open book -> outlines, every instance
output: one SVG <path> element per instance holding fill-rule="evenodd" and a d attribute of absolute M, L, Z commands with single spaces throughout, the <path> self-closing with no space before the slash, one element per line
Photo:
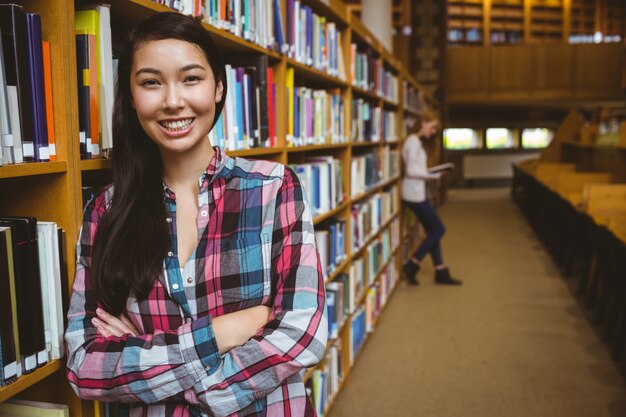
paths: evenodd
<path fill-rule="evenodd" d="M 444 171 L 450 171 L 454 169 L 455 167 L 454 163 L 449 162 L 442 164 L 433 166 L 428 168 L 428 172 L 431 173 L 436 173 Z"/>

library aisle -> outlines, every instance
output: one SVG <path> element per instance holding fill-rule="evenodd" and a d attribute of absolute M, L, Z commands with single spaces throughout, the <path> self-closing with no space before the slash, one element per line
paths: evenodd
<path fill-rule="evenodd" d="M 508 189 L 450 191 L 448 203 L 440 209 L 449 232 L 443 240 L 444 255 L 456 276 L 465 281 L 458 289 L 433 285 L 430 259 L 420 274 L 420 287 L 400 286 L 390 301 L 374 333 L 354 367 L 347 383 L 327 417 L 412 416 L 447 417 L 528 417 L 621 417 L 626 416 L 626 383 L 610 359 L 605 346 L 599 339 L 564 281 L 517 208 L 510 200 Z"/>

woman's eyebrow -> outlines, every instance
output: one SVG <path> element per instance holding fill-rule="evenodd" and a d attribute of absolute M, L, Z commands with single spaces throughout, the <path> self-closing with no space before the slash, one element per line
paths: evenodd
<path fill-rule="evenodd" d="M 155 68 L 149 67 L 138 69 L 134 76 L 136 76 L 142 73 L 147 73 L 159 75 L 163 72 Z M 205 67 L 199 64 L 189 64 L 182 67 L 177 71 L 180 72 L 185 72 L 194 69 L 198 69 L 205 70 Z"/>

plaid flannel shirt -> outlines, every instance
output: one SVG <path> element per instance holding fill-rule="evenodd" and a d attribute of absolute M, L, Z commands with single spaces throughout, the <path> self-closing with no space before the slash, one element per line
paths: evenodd
<path fill-rule="evenodd" d="M 164 196 L 171 239 L 171 248 L 165 261 L 163 273 L 156 281 L 146 300 L 128 299 L 125 311 L 141 335 L 103 338 L 91 323 L 99 303 L 90 278 L 91 248 L 98 225 L 110 203 L 113 190 L 110 186 L 87 205 L 77 248 L 77 267 L 69 311 L 66 338 L 68 348 L 67 377 L 80 398 L 116 402 L 121 416 L 314 416 L 315 412 L 307 398 L 300 370 L 317 364 L 324 355 L 327 338 L 324 285 L 314 234 L 311 214 L 298 178 L 291 169 L 277 163 L 228 157 L 217 146 L 215 156 L 199 180 L 198 247 L 184 266 L 179 264 L 177 253 L 175 193 L 166 186 Z M 212 329 L 211 318 L 261 304 L 271 307 L 270 321 L 248 342 L 220 356 Z"/>

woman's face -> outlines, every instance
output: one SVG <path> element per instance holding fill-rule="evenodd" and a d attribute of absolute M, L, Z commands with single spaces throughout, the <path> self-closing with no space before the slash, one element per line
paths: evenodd
<path fill-rule="evenodd" d="M 210 146 L 207 136 L 213 123 L 215 112 L 215 103 L 222 100 L 222 86 L 221 81 L 216 87 L 213 73 L 204 53 L 197 45 L 176 39 L 167 39 L 143 42 L 137 48 L 134 54 L 130 77 L 132 99 L 140 124 L 149 137 L 156 143 L 163 155 L 170 153 L 180 154 L 197 150 L 201 151 Z"/>
<path fill-rule="evenodd" d="M 437 134 L 439 128 L 439 124 L 438 120 L 431 120 L 433 121 L 429 121 L 423 122 L 422 126 L 421 131 L 420 137 L 428 138 L 432 138 L 433 136 Z"/>

